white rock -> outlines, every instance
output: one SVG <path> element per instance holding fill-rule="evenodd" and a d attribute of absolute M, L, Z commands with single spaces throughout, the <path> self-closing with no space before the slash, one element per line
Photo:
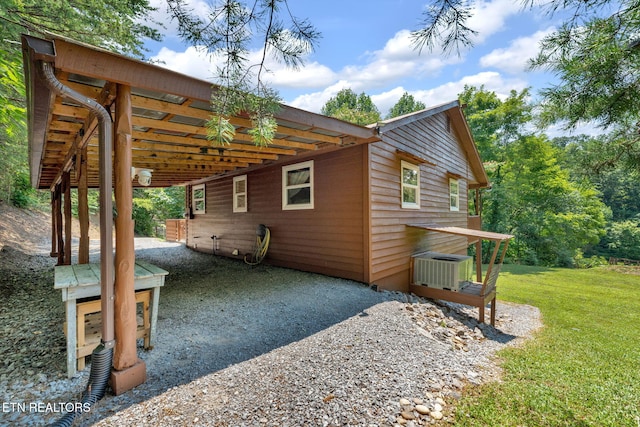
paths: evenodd
<path fill-rule="evenodd" d="M 437 411 L 434 411 L 430 413 L 431 418 L 436 419 L 434 420 L 439 420 L 443 418 L 443 414 L 442 413 Z"/>
<path fill-rule="evenodd" d="M 415 410 L 419 413 L 424 415 L 428 415 L 430 412 L 429 408 L 423 405 L 417 405 L 415 408 Z"/>

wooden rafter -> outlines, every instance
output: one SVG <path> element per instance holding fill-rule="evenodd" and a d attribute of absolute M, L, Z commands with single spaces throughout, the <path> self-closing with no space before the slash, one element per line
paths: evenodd
<path fill-rule="evenodd" d="M 25 59 L 25 71 L 28 75 L 30 103 L 47 102 L 41 109 L 32 109 L 37 113 L 30 124 L 30 140 L 32 160 L 37 165 L 37 173 L 32 170 L 33 184 L 39 188 L 53 188 L 60 180 L 63 172 L 71 169 L 77 150 L 87 145 L 87 181 L 90 188 L 98 186 L 96 120 L 86 108 L 73 101 L 52 95 L 33 70 L 37 69 L 37 60 L 43 59 L 53 62 L 56 78 L 66 86 L 88 98 L 96 100 L 114 116 L 115 112 L 113 103 L 116 96 L 116 85 L 121 84 L 131 88 L 132 128 L 132 161 L 135 166 L 153 169 L 152 185 L 166 186 L 186 183 L 224 173 L 239 173 L 245 168 L 254 168 L 313 152 L 334 150 L 349 145 L 373 142 L 378 138 L 375 130 L 283 105 L 275 117 L 278 124 L 275 137 L 268 147 L 257 147 L 248 132 L 252 125 L 249 115 L 242 113 L 229 119 L 236 129 L 234 140 L 229 145 L 217 146 L 208 141 L 206 123 L 210 117 L 209 102 L 215 87 L 210 83 L 173 72 L 157 66 L 128 58 L 59 37 L 52 37 L 48 42 L 24 35 Z M 72 176 L 72 185 L 78 185 Z"/>

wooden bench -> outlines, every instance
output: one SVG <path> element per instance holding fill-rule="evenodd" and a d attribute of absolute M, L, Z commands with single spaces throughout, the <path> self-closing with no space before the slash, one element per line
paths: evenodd
<path fill-rule="evenodd" d="M 96 311 L 86 311 L 95 309 L 90 303 L 97 305 L 100 312 L 99 302 L 91 301 L 87 306 L 83 306 L 84 302 L 78 304 L 76 300 L 100 296 L 100 264 L 78 264 L 76 265 L 63 265 L 55 267 L 55 280 L 54 289 L 60 290 L 62 294 L 62 299 L 65 303 L 67 339 L 67 374 L 69 378 L 74 377 L 77 368 L 81 365 L 80 358 L 84 361 L 84 356 L 79 356 L 79 351 L 78 339 L 84 339 L 85 343 L 82 347 L 88 346 L 87 341 L 87 330 L 91 330 L 96 324 Z M 136 261 L 134 272 L 134 289 L 138 291 L 149 290 L 147 306 L 149 314 L 148 319 L 148 337 L 145 337 L 145 347 L 152 348 L 155 338 L 160 289 L 164 284 L 165 276 L 169 273 L 158 267 L 143 261 Z M 78 309 L 85 311 L 84 318 L 81 322 L 78 316 Z M 79 333 L 78 329 L 85 327 L 84 334 Z"/>
<path fill-rule="evenodd" d="M 76 336 L 76 349 L 77 367 L 78 371 L 85 369 L 85 359 L 92 354 L 93 350 L 98 346 L 101 340 L 102 328 L 101 299 L 76 303 L 76 323 L 77 327 Z M 141 315 L 138 319 L 138 324 L 136 338 L 140 339 L 144 339 L 144 349 L 152 349 L 151 344 L 150 335 L 151 329 L 150 314 L 151 290 L 144 290 L 135 293 L 137 309 L 141 309 Z M 65 322 L 65 335 L 67 332 L 67 326 Z"/>

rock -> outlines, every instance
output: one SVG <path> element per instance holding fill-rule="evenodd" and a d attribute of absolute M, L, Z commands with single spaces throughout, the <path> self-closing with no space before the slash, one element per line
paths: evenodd
<path fill-rule="evenodd" d="M 417 405 L 415 408 L 415 410 L 419 413 L 423 415 L 428 415 L 430 412 L 429 408 L 423 405 Z"/>
<path fill-rule="evenodd" d="M 399 403 L 402 407 L 403 406 L 411 405 L 411 402 L 407 399 L 401 398 L 403 399 L 400 399 Z"/>
<path fill-rule="evenodd" d="M 406 420 L 413 420 L 417 417 L 412 413 L 414 412 L 407 411 L 403 411 L 400 416 Z"/>
<path fill-rule="evenodd" d="M 431 418 L 435 419 L 436 420 L 440 420 L 443 418 L 443 414 L 441 412 L 437 411 L 432 411 L 430 414 Z"/>

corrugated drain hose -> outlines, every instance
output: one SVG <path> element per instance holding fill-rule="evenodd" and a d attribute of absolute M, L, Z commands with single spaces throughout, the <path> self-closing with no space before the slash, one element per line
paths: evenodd
<path fill-rule="evenodd" d="M 102 343 L 92 352 L 90 378 L 81 400 L 82 406 L 75 411 L 67 413 L 53 425 L 56 427 L 71 427 L 75 418 L 81 410 L 85 410 L 86 406 L 91 406 L 103 397 L 105 394 L 111 370 L 113 355 L 113 348 L 105 348 Z"/>

